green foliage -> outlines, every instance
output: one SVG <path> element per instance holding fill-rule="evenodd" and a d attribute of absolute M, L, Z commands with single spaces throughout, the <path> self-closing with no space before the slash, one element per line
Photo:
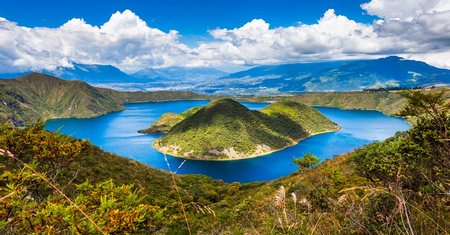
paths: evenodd
<path fill-rule="evenodd" d="M 449 186 L 442 185 L 450 174 L 450 145 L 449 141 L 450 119 L 448 115 L 449 107 L 442 97 L 443 93 L 431 93 L 427 94 L 416 91 L 403 94 L 409 100 L 402 114 L 414 115 L 417 120 L 416 126 L 407 132 L 398 134 L 394 137 L 382 143 L 376 143 L 366 147 L 355 155 L 355 162 L 357 163 L 359 171 L 370 179 L 384 182 L 386 184 L 394 184 L 409 188 L 416 191 L 434 188 L 434 191 L 439 192 Z"/>
<path fill-rule="evenodd" d="M 321 92 L 300 94 L 289 97 L 287 99 L 303 103 L 308 105 L 319 106 L 334 107 L 344 109 L 377 110 L 389 115 L 397 115 L 399 111 L 403 108 L 406 103 L 406 99 L 403 98 L 398 91 L 355 91 L 353 92 Z"/>
<path fill-rule="evenodd" d="M 314 155 L 310 153 L 307 153 L 302 156 L 302 157 L 294 159 L 294 163 L 295 163 L 298 165 L 299 169 L 309 169 L 313 167 L 319 163 L 320 161 L 321 160 Z"/>
<path fill-rule="evenodd" d="M 71 163 L 93 150 L 89 143 L 83 140 L 76 140 L 70 137 L 48 132 L 41 130 L 43 124 L 37 123 L 26 129 L 9 128 L 6 124 L 2 124 L 0 131 L 0 148 L 13 153 L 17 159 L 11 159 L 7 156 L 1 156 L 1 161 L 7 169 L 0 174 L 0 196 L 2 203 L 0 207 L 0 233 L 79 233 L 86 234 L 98 233 L 98 229 L 79 212 L 78 208 L 50 187 L 49 182 L 64 190 L 65 194 L 72 195 L 74 203 L 97 224 L 104 233 L 115 233 L 153 231 L 162 228 L 164 211 L 158 207 L 143 203 L 143 199 L 139 192 L 129 185 L 116 186 L 111 180 L 94 184 L 88 182 L 75 186 L 72 179 L 67 180 L 67 169 Z"/>
<path fill-rule="evenodd" d="M 229 99 L 218 99 L 212 101 L 206 106 L 173 127 L 168 134 L 154 142 L 154 147 L 164 152 L 177 156 L 196 159 L 237 159 L 260 155 L 289 146 L 310 135 L 322 132 L 338 130 L 338 126 L 325 117 L 318 111 L 308 106 L 289 101 L 276 102 L 259 112 L 250 110 L 236 101 Z"/>

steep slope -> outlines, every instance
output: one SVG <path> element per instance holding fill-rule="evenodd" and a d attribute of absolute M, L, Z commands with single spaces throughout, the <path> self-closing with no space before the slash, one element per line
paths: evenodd
<path fill-rule="evenodd" d="M 91 117 L 123 109 L 122 103 L 116 98 L 108 94 L 106 94 L 87 84 L 80 81 L 67 81 L 44 74 L 32 73 L 15 79 L 0 80 L 1 114 L 3 120 L 8 119 L 16 122 L 39 118 L 45 119 L 49 118 L 72 117 Z"/>
<path fill-rule="evenodd" d="M 193 159 L 210 160 L 239 159 L 259 156 L 289 146 L 310 135 L 322 132 L 338 130 L 338 127 L 319 112 L 308 106 L 289 101 L 281 101 L 271 105 L 260 112 L 250 110 L 232 99 L 216 99 L 192 115 L 174 126 L 167 135 L 162 137 L 152 144 L 158 150 L 175 156 Z"/>
<path fill-rule="evenodd" d="M 182 121 L 186 118 L 192 115 L 202 108 L 201 106 L 197 106 L 187 110 L 180 114 L 174 113 L 165 113 L 147 129 L 140 130 L 137 132 L 146 134 L 155 133 L 168 133 L 172 127 Z"/>

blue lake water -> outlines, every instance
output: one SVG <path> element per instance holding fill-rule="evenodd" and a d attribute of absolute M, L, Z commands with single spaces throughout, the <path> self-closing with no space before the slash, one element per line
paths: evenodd
<path fill-rule="evenodd" d="M 256 158 L 232 161 L 205 161 L 187 160 L 177 173 L 184 174 L 204 174 L 228 182 L 243 182 L 271 180 L 288 175 L 297 170 L 292 158 L 310 152 L 322 159 L 328 159 L 375 141 L 381 141 L 393 135 L 398 131 L 406 130 L 410 127 L 403 119 L 387 116 L 375 111 L 343 110 L 332 108 L 317 107 L 317 109 L 330 119 L 342 127 L 340 131 L 313 136 L 304 140 L 296 145 L 268 155 Z M 170 101 L 133 104 L 126 104 L 126 110 L 112 113 L 95 118 L 79 119 L 58 119 L 47 121 L 45 129 L 71 135 L 77 138 L 87 139 L 104 150 L 142 162 L 156 168 L 169 170 L 163 155 L 152 148 L 152 142 L 162 135 L 146 135 L 137 133 L 138 130 L 146 128 L 166 112 L 182 112 L 191 107 L 202 105 L 206 105 L 209 101 Z M 168 156 L 167 158 L 173 172 L 182 163 L 183 159 Z M 242 103 L 249 108 L 257 110 L 269 105 L 265 103 Z"/>

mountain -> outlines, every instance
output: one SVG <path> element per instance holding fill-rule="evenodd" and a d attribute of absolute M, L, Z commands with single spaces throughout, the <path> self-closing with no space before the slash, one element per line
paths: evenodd
<path fill-rule="evenodd" d="M 116 98 L 104 93 L 93 87 L 81 81 L 68 81 L 44 74 L 33 73 L 14 79 L 0 80 L 0 99 L 2 103 L 0 106 L 1 120 L 9 119 L 15 122 L 23 121 L 28 119 L 70 117 L 91 117 L 123 109 L 122 103 Z"/>
<path fill-rule="evenodd" d="M 209 87 L 209 90 L 214 93 L 224 93 L 228 92 L 241 93 L 287 93 L 321 91 L 342 91 L 361 90 L 371 88 L 394 87 L 404 87 L 406 88 L 427 86 L 439 84 L 450 84 L 450 70 L 437 68 L 420 61 L 409 60 L 394 56 L 372 60 L 343 61 L 337 62 L 305 63 L 265 66 L 260 66 L 244 71 L 228 75 L 221 83 Z"/>
<path fill-rule="evenodd" d="M 5 79 L 14 78 L 26 75 L 33 72 L 46 74 L 68 80 L 79 80 L 84 81 L 90 83 L 120 83 L 141 82 L 145 82 L 144 80 L 131 76 L 117 68 L 111 65 L 85 64 L 72 63 L 72 67 L 64 67 L 60 66 L 53 70 L 42 70 L 30 71 L 18 73 L 10 73 L 0 74 L 0 79 Z"/>
<path fill-rule="evenodd" d="M 171 128 L 167 135 L 162 137 L 153 143 L 155 149 L 168 154 L 184 158 L 204 160 L 216 160 L 239 159 L 260 156 L 292 145 L 312 134 L 338 130 L 337 125 L 329 120 L 318 111 L 308 106 L 293 101 L 281 101 L 274 103 L 260 111 L 252 111 L 232 99 L 217 99 L 212 101 L 207 105 Z"/>
<path fill-rule="evenodd" d="M 73 63 L 73 67 L 58 67 L 57 69 L 48 71 L 43 71 L 43 73 L 47 73 L 51 75 L 65 79 L 72 80 L 81 80 L 90 83 L 117 83 L 140 82 L 144 82 L 140 79 L 138 79 L 125 73 L 119 69 L 111 65 L 80 64 Z"/>
<path fill-rule="evenodd" d="M 211 79 L 217 79 L 228 74 L 215 68 L 205 67 L 191 67 L 193 68 L 185 67 L 179 67 L 173 66 L 175 67 L 171 67 L 156 69 L 150 68 L 141 70 L 131 75 L 138 78 L 142 78 L 156 80 L 190 80 L 195 81 Z"/>
<path fill-rule="evenodd" d="M 273 75 L 285 77 L 285 78 L 294 77 L 311 74 L 325 69 L 334 68 L 344 63 L 336 60 L 336 62 L 329 62 L 307 63 L 288 64 L 274 65 L 269 65 L 259 66 L 246 70 L 230 74 L 224 78 L 237 78 L 254 77 L 273 76 Z"/>
<path fill-rule="evenodd" d="M 170 113 L 165 113 L 147 129 L 140 130 L 137 132 L 146 134 L 155 133 L 168 133 L 173 126 L 174 126 L 188 117 L 192 115 L 202 108 L 201 106 L 197 106 L 187 110 L 180 114 L 174 113 L 168 112 Z"/>

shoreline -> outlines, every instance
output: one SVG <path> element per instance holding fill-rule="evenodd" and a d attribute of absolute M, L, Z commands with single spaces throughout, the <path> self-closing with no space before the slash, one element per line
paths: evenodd
<path fill-rule="evenodd" d="M 262 157 L 285 149 L 294 146 L 298 144 L 302 141 L 308 138 L 313 136 L 327 133 L 336 132 L 342 129 L 342 127 L 338 126 L 339 127 L 335 130 L 325 131 L 321 132 L 317 132 L 309 135 L 303 138 L 296 140 L 294 140 L 293 144 L 285 146 L 285 147 L 267 152 L 262 154 L 257 154 L 249 155 L 248 157 L 232 159 L 201 159 L 185 157 L 180 155 L 176 155 L 164 152 L 159 149 L 155 144 L 159 139 L 159 138 L 155 140 L 152 144 L 152 147 L 157 151 L 163 154 L 168 155 L 172 157 L 188 160 L 199 161 L 235 161 L 249 159 L 260 157 Z"/>

